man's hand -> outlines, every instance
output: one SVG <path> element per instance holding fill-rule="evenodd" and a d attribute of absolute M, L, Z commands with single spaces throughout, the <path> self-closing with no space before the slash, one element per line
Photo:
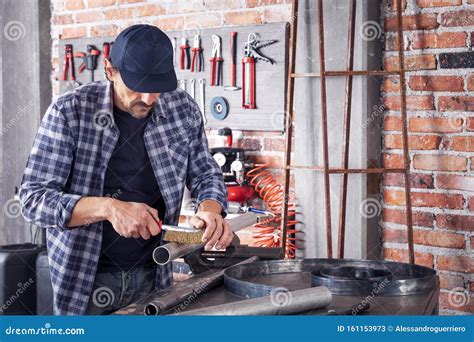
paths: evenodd
<path fill-rule="evenodd" d="M 157 210 L 143 203 L 131 202 L 126 202 L 114 199 L 110 203 L 108 210 L 107 220 L 110 222 L 118 234 L 124 237 L 131 238 L 129 237 L 137 238 L 141 237 L 146 240 L 153 236 L 158 235 L 161 231 L 161 227 L 162 223 L 159 218 Z"/>
<path fill-rule="evenodd" d="M 202 241 L 206 243 L 205 250 L 211 250 L 215 245 L 216 249 L 224 249 L 232 243 L 233 235 L 230 226 L 227 221 L 222 218 L 221 214 L 222 207 L 216 201 L 208 200 L 207 201 L 203 201 L 199 207 L 197 214 L 191 218 L 190 223 L 195 227 L 199 229 L 205 229 L 203 236 Z"/>

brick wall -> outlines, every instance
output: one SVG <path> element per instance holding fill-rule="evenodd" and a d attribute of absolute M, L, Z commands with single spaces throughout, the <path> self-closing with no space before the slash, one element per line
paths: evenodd
<path fill-rule="evenodd" d="M 138 0 L 52 0 L 52 20 L 51 32 L 53 41 L 52 46 L 52 60 L 53 70 L 52 74 L 53 94 L 57 95 L 59 91 L 59 83 L 58 79 L 59 71 L 62 67 L 62 56 L 58 56 L 58 40 L 62 39 L 116 35 L 125 28 L 131 25 L 140 23 L 153 24 L 164 30 L 186 29 L 240 25 L 290 21 L 291 13 L 291 0 L 189 0 L 185 1 L 169 0 L 154 1 Z M 269 132 L 262 133 L 254 132 L 245 132 L 241 138 L 236 141 L 236 146 L 250 149 L 256 162 L 267 163 L 271 165 L 281 165 L 283 159 L 284 139 L 282 134 Z M 214 143 L 215 131 L 208 131 L 210 145 Z"/>
<path fill-rule="evenodd" d="M 474 312 L 473 252 L 474 248 L 474 144 L 474 70 L 467 68 L 473 65 L 474 55 L 471 51 L 474 44 L 474 0 L 404 0 L 403 4 L 404 28 L 407 76 L 407 100 L 410 156 L 412 175 L 411 184 L 413 189 L 415 258 L 416 262 L 439 270 L 442 290 L 440 299 L 442 312 L 447 313 Z M 402 175 L 391 174 L 384 177 L 383 188 L 384 207 L 382 221 L 382 237 L 384 244 L 384 257 L 391 260 L 407 261 L 406 243 L 407 239 L 404 212 L 405 195 Z M 401 157 L 402 148 L 398 77 L 389 77 L 383 84 L 383 99 L 386 110 L 384 121 L 384 161 L 386 166 L 395 167 L 404 166 Z M 385 70 L 397 70 L 396 33 L 396 15 L 390 4 L 384 10 L 385 16 L 386 50 L 384 56 Z"/>
<path fill-rule="evenodd" d="M 406 68 L 410 70 L 407 76 L 408 88 L 408 99 L 411 158 L 413 174 L 412 180 L 417 263 L 437 268 L 440 272 L 442 289 L 441 300 L 443 310 L 447 313 L 474 311 L 474 300 L 464 296 L 467 290 L 470 296 L 474 291 L 473 272 L 474 222 L 474 116 L 471 111 L 474 106 L 474 74 L 467 69 L 451 69 L 454 64 L 464 62 L 454 53 L 470 51 L 474 41 L 474 35 L 471 31 L 474 24 L 474 0 L 408 0 L 403 2 L 405 21 Z M 59 39 L 113 35 L 132 24 L 149 22 L 166 30 L 290 21 L 291 7 L 288 0 L 202 0 L 149 2 L 140 0 L 52 0 L 53 74 L 53 92 L 58 95 L 58 70 L 60 66 L 57 45 Z M 407 261 L 406 238 L 403 214 L 404 195 L 402 178 L 398 175 L 387 175 L 383 182 L 384 207 L 381 224 L 385 259 Z M 398 92 L 399 83 L 396 78 L 388 78 L 382 86 L 384 104 L 387 109 L 384 120 L 384 162 L 386 167 L 399 167 L 401 162 L 401 133 Z M 281 165 L 283 158 L 284 138 L 278 133 L 245 132 L 236 145 L 254 150 L 252 154 L 257 162 Z M 390 70 L 397 67 L 394 32 L 395 24 L 393 8 L 384 1 L 386 40 L 385 69 Z M 209 131 L 211 144 L 215 132 Z"/>

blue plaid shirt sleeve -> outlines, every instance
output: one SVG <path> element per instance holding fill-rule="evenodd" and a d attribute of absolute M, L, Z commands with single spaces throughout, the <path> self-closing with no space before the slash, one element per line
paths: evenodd
<path fill-rule="evenodd" d="M 70 173 L 75 145 L 74 137 L 58 104 L 54 102 L 48 109 L 41 123 L 32 148 L 23 177 L 19 195 L 21 203 L 22 213 L 26 220 L 44 228 L 55 228 L 62 232 L 66 229 L 76 203 L 82 196 L 75 194 L 65 193 L 64 189 Z"/>
<path fill-rule="evenodd" d="M 194 120 L 196 124 L 195 135 L 191 140 L 190 147 L 190 161 L 187 172 L 187 186 L 191 192 L 191 196 L 196 199 L 196 207 L 205 200 L 213 200 L 218 202 L 222 207 L 224 217 L 227 213 L 227 192 L 220 167 L 219 167 L 209 151 L 207 138 L 205 132 L 201 112 L 195 101 L 189 100 Z"/>

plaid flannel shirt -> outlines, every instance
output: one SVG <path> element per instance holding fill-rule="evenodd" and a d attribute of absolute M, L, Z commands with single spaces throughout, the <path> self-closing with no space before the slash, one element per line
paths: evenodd
<path fill-rule="evenodd" d="M 104 178 L 108 163 L 120 133 L 113 121 L 112 85 L 107 81 L 101 81 L 82 86 L 59 97 L 49 108 L 41 123 L 24 173 L 20 191 L 22 213 L 26 220 L 47 229 L 47 248 L 54 294 L 54 313 L 58 315 L 82 315 L 86 310 L 94 281 L 102 242 L 102 222 L 95 223 L 71 229 L 67 226 L 76 203 L 83 196 L 103 196 Z M 220 203 L 225 210 L 227 206 L 226 192 L 221 171 L 209 152 L 201 114 L 197 105 L 185 91 L 178 89 L 168 93 L 162 93 L 144 133 L 145 146 L 167 208 L 164 224 L 177 224 L 185 185 L 199 204 L 204 200 L 211 199 Z M 172 285 L 172 271 L 170 265 L 158 268 L 156 276 L 156 289 L 162 289 Z"/>

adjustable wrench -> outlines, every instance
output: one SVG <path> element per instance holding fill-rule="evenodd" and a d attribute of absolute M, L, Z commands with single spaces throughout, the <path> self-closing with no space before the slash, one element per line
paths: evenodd
<path fill-rule="evenodd" d="M 207 120 L 205 112 L 205 79 L 201 79 L 199 80 L 200 94 L 200 104 L 203 120 L 204 126 L 207 122 Z"/>
<path fill-rule="evenodd" d="M 182 90 L 186 91 L 186 81 L 185 79 L 181 79 L 179 80 L 178 81 L 178 85 Z"/>
<path fill-rule="evenodd" d="M 189 80 L 190 84 L 190 95 L 194 100 L 195 98 L 195 79 L 193 78 Z"/>

